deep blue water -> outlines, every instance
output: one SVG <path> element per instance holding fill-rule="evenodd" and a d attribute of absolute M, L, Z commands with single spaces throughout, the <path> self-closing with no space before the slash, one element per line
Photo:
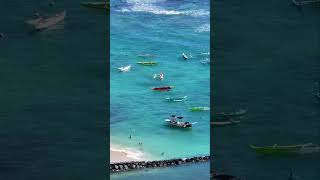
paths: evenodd
<path fill-rule="evenodd" d="M 230 173 L 251 180 L 259 180 L 270 179 L 274 180 L 287 179 L 290 172 L 305 180 L 318 180 L 320 175 L 318 169 L 320 154 L 303 155 L 296 157 L 261 157 L 248 148 L 249 143 L 262 146 L 276 144 L 281 145 L 306 143 L 311 142 L 319 144 L 320 116 L 320 105 L 312 94 L 313 83 L 319 80 L 320 65 L 319 60 L 320 54 L 319 50 L 320 26 L 319 18 L 320 14 L 320 7 L 305 6 L 300 10 L 293 6 L 290 0 L 252 1 L 221 1 L 217 0 L 215 4 L 214 33 L 214 87 L 214 106 L 216 111 L 232 111 L 242 108 L 248 108 L 248 114 L 241 119 L 242 123 L 237 126 L 212 129 L 212 141 L 213 145 L 211 151 L 214 158 L 212 165 L 218 170 Z"/>
<path fill-rule="evenodd" d="M 209 52 L 210 32 L 210 12 L 209 1 L 196 1 L 186 0 L 182 1 L 146 0 L 141 1 L 135 0 L 127 0 L 125 1 L 111 1 L 110 52 L 111 92 L 110 96 L 111 109 L 110 132 L 111 144 L 123 149 L 138 150 L 145 154 L 148 159 L 164 159 L 180 157 L 186 157 L 209 154 L 210 133 L 209 129 L 209 111 L 194 113 L 187 108 L 196 106 L 210 106 L 210 65 L 200 63 L 206 58 L 200 54 Z M 170 128 L 165 124 L 164 120 L 172 114 L 183 115 L 187 121 L 198 122 L 191 130 L 185 130 Z M 135 63 L 143 59 L 137 56 L 144 53 L 153 54 L 155 58 L 147 58 L 146 61 L 150 60 L 157 61 L 159 65 L 152 67 L 145 67 Z M 172 96 L 188 96 L 187 101 L 180 103 L 167 103 L 164 98 Z M 168 92 L 153 92 L 149 88 L 166 85 L 176 86 Z M 153 74 L 162 72 L 166 75 L 163 82 L 153 79 Z M 117 67 L 132 65 L 131 71 L 124 73 L 119 72 Z M 185 61 L 180 57 L 183 52 L 192 54 L 193 60 Z M 180 167 L 189 171 L 197 171 L 197 166 Z M 160 175 L 176 170 L 172 170 L 159 170 Z M 144 177 L 144 172 L 140 171 L 136 177 Z M 207 173 L 198 177 L 208 177 L 209 171 Z M 138 146 L 138 142 L 143 142 L 142 146 Z M 159 177 L 157 173 L 153 178 Z M 131 133 L 132 139 L 128 138 Z M 148 179 L 149 175 L 144 178 Z"/>
<path fill-rule="evenodd" d="M 40 2 L 32 0 L 22 1 L 24 2 L 3 0 L 0 3 L 0 32 L 5 35 L 0 41 L 0 80 L 1 84 L 0 93 L 0 179 L 6 180 L 69 179 L 106 179 L 107 146 L 106 141 L 107 132 L 105 111 L 107 95 L 106 87 L 107 61 L 107 17 L 105 12 L 95 11 L 82 7 L 78 1 L 56 1 L 55 6 L 49 7 L 49 1 Z M 67 9 L 67 16 L 64 22 L 52 29 L 32 34 L 29 27 L 23 21 L 30 19 L 37 10 L 42 14 L 50 14 L 59 12 L 63 9 Z"/>

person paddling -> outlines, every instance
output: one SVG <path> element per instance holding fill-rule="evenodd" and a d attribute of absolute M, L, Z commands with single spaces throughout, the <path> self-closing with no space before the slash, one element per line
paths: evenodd
<path fill-rule="evenodd" d="M 159 78 L 161 80 L 165 79 L 164 78 L 164 74 L 161 72 L 160 71 Z"/>

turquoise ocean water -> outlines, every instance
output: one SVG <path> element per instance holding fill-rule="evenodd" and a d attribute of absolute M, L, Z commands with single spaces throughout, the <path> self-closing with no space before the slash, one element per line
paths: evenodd
<path fill-rule="evenodd" d="M 201 155 L 206 155 L 210 153 L 209 144 L 209 112 L 191 112 L 187 109 L 194 106 L 210 106 L 210 88 L 210 65 L 201 63 L 206 57 L 200 54 L 209 52 L 210 29 L 209 16 L 209 1 L 178 1 L 148 0 L 140 1 L 129 0 L 125 1 L 111 1 L 111 15 L 110 64 L 111 78 L 110 109 L 111 113 L 110 126 L 110 133 L 111 143 L 122 148 L 131 148 L 141 151 L 150 159 L 163 159 Z M 185 130 L 168 127 L 163 120 L 172 114 L 183 115 L 187 121 L 198 122 L 191 130 Z M 145 59 L 159 62 L 158 66 L 146 67 L 135 63 L 143 59 L 137 56 L 146 53 L 155 55 L 155 57 Z M 172 96 L 189 96 L 185 102 L 177 103 L 166 102 L 164 98 Z M 153 92 L 150 87 L 170 85 L 175 86 L 170 92 Z M 116 68 L 126 65 L 132 65 L 131 72 L 120 73 Z M 162 72 L 166 75 L 162 82 L 153 79 L 153 74 Z M 185 61 L 180 57 L 183 52 L 192 54 L 193 58 L 189 61 Z M 133 139 L 128 139 L 131 133 Z M 189 166 L 196 169 L 196 166 Z M 139 146 L 140 141 L 143 145 Z"/>

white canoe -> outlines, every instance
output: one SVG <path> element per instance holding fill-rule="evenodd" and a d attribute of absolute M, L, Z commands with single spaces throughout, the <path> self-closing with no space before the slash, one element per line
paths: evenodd
<path fill-rule="evenodd" d="M 131 67 L 131 65 L 127 65 L 129 66 L 119 67 L 118 70 L 120 70 L 122 72 L 126 72 L 130 71 Z"/>

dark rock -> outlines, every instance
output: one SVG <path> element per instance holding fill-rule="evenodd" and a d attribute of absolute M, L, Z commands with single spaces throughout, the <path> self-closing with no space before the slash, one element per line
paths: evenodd
<path fill-rule="evenodd" d="M 161 167 L 174 166 L 183 164 L 187 163 L 191 163 L 202 162 L 210 160 L 210 156 L 198 156 L 200 157 L 184 158 L 180 158 L 167 160 L 153 161 L 149 161 L 145 162 L 145 161 L 136 162 L 132 162 L 116 163 L 110 164 L 110 171 L 113 172 L 117 172 L 133 170 L 138 169 L 150 168 Z"/>

